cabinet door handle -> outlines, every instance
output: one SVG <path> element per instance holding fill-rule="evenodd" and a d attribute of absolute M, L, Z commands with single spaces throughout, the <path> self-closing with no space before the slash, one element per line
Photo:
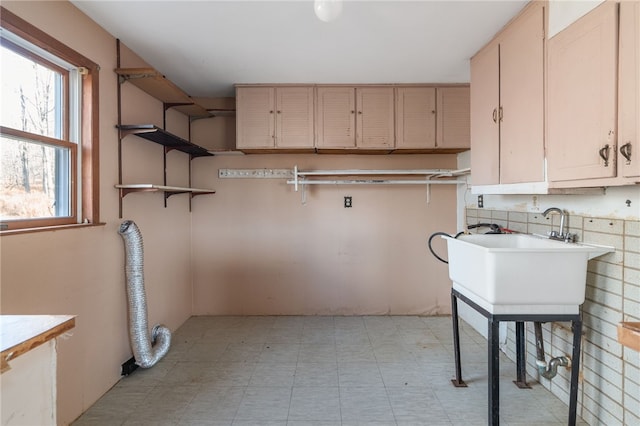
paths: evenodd
<path fill-rule="evenodd" d="M 494 108 L 492 116 L 493 118 L 493 122 L 496 123 L 497 123 L 497 108 Z"/>
<path fill-rule="evenodd" d="M 353 110 L 351 110 L 351 114 L 354 114 L 356 112 Z"/>
<path fill-rule="evenodd" d="M 358 115 L 359 113 L 361 116 L 362 112 L 363 111 L 358 111 Z"/>
<path fill-rule="evenodd" d="M 270 110 L 270 114 L 273 114 L 275 112 L 272 110 Z"/>
<path fill-rule="evenodd" d="M 499 108 L 499 121 L 502 122 L 503 120 L 503 108 L 501 105 Z"/>
<path fill-rule="evenodd" d="M 279 110 L 278 109 L 277 114 L 281 114 L 281 111 Z"/>
<path fill-rule="evenodd" d="M 631 153 L 632 147 L 631 142 L 628 142 L 621 146 L 619 150 L 621 155 L 625 158 L 626 162 L 626 166 L 631 164 Z"/>
<path fill-rule="evenodd" d="M 608 168 L 609 163 L 610 145 L 607 143 L 604 147 L 599 150 L 599 155 L 604 161 L 604 166 Z"/>

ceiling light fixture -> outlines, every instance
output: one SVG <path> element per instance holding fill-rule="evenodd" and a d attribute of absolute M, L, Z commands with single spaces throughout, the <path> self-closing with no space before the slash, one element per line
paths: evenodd
<path fill-rule="evenodd" d="M 338 18 L 342 11 L 343 4 L 343 0 L 314 0 L 314 10 L 316 15 L 321 21 L 326 22 L 330 22 Z"/>

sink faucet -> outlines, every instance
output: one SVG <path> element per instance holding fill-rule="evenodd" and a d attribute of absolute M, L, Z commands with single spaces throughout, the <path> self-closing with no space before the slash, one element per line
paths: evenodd
<path fill-rule="evenodd" d="M 550 239 L 558 240 L 568 242 L 574 242 L 575 236 L 565 231 L 565 226 L 566 218 L 567 214 L 562 210 L 556 207 L 552 207 L 547 209 L 543 212 L 543 216 L 547 217 L 548 214 L 553 212 L 557 213 L 561 215 L 560 225 L 559 228 L 559 232 L 552 230 L 549 235 Z"/>

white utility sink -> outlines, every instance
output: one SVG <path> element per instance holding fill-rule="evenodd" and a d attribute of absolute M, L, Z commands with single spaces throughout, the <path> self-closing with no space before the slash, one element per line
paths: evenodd
<path fill-rule="evenodd" d="M 489 312 L 497 314 L 579 314 L 579 306 L 585 301 L 586 276 L 588 260 L 615 251 L 613 247 L 579 243 L 568 243 L 528 234 L 478 234 L 476 235 L 463 235 L 456 239 L 443 236 L 447 241 L 449 265 L 449 275 L 453 283 L 453 288 Z"/>

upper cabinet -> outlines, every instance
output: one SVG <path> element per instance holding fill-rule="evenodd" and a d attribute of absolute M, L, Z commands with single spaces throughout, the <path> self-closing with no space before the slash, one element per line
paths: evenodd
<path fill-rule="evenodd" d="M 400 87 L 396 89 L 396 147 L 399 149 L 412 149 L 435 148 L 436 144 L 436 88 L 432 87 Z"/>
<path fill-rule="evenodd" d="M 619 105 L 618 168 L 622 177 L 628 178 L 640 176 L 640 46 L 640 2 L 622 2 L 620 6 L 619 71 Z"/>
<path fill-rule="evenodd" d="M 327 153 L 458 153 L 470 148 L 470 91 L 468 85 L 389 85 L 343 85 L 237 85 L 236 90 L 236 123 L 237 149 L 249 152 L 302 152 L 315 150 Z"/>
<path fill-rule="evenodd" d="M 355 105 L 355 88 L 349 87 L 321 87 L 317 89 L 317 101 L 316 124 L 318 140 L 316 144 L 318 148 L 356 148 Z"/>
<path fill-rule="evenodd" d="M 474 185 L 488 185 L 539 182 L 544 180 L 544 9 L 542 2 L 534 2 L 487 46 L 471 59 L 471 157 L 472 179 Z"/>
<path fill-rule="evenodd" d="M 549 40 L 548 87 L 548 173 L 549 181 L 563 181 L 598 178 L 616 177 L 616 150 L 617 128 L 616 114 L 617 102 L 617 73 L 618 3 L 605 2 Z"/>
<path fill-rule="evenodd" d="M 439 87 L 435 90 L 437 95 L 436 110 L 437 123 L 436 128 L 436 148 L 441 149 L 450 149 L 460 151 L 470 149 L 470 91 L 469 87 Z"/>
<path fill-rule="evenodd" d="M 276 148 L 289 149 L 314 149 L 313 113 L 314 109 L 313 86 L 296 87 L 292 86 L 274 87 L 259 86 L 251 87 L 240 86 L 236 88 L 237 110 L 237 149 L 267 150 Z"/>
<path fill-rule="evenodd" d="M 394 149 L 394 93 L 392 87 L 351 87 L 338 86 L 334 87 L 317 87 L 317 103 L 316 126 L 318 138 L 317 143 L 317 148 L 342 149 Z"/>
<path fill-rule="evenodd" d="M 640 7 L 638 2 L 620 2 L 608 1 L 600 5 L 549 40 L 548 100 L 548 174 L 551 187 L 558 188 L 628 185 L 640 183 L 640 157 L 638 153 L 638 138 L 640 131 Z"/>
<path fill-rule="evenodd" d="M 469 87 L 456 87 L 397 87 L 396 92 L 396 149 L 401 150 L 449 150 L 457 152 L 470 148 L 470 128 L 469 124 L 470 116 Z"/>
<path fill-rule="evenodd" d="M 471 96 L 470 100 L 471 108 L 470 124 L 471 128 L 471 154 L 472 180 L 474 185 L 500 184 L 500 173 L 499 151 L 500 147 L 498 117 L 499 99 L 499 45 L 496 41 L 492 43 L 475 55 L 471 60 Z"/>

